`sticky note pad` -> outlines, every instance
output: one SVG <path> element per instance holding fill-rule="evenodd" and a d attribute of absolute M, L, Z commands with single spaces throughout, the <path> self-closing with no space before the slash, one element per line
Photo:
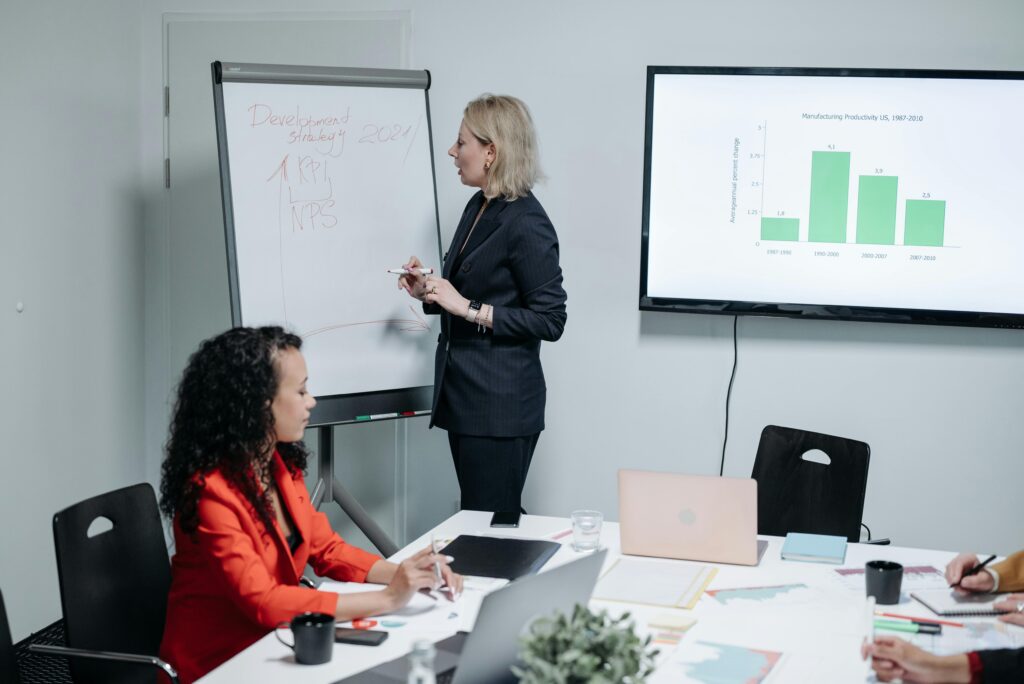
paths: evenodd
<path fill-rule="evenodd" d="M 690 616 L 667 613 L 662 613 L 653 618 L 649 623 L 650 628 L 681 632 L 686 631 L 696 623 L 696 618 Z"/>

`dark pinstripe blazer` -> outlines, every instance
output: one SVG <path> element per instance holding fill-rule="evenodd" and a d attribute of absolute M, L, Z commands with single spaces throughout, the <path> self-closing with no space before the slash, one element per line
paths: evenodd
<path fill-rule="evenodd" d="M 443 316 L 435 359 L 435 382 L 431 423 L 457 434 L 500 437 L 531 435 L 543 431 L 546 387 L 539 356 L 541 340 L 554 341 L 560 339 L 566 320 L 566 295 L 562 283 L 557 235 L 543 208 L 532 193 L 513 201 L 493 199 L 470 235 L 469 231 L 485 197 L 478 191 L 467 204 L 443 264 L 443 274 L 464 297 L 494 306 L 493 329 L 481 334 L 476 325 L 444 312 L 439 305 L 425 305 L 423 310 Z M 470 238 L 464 250 L 459 251 L 468 234 Z"/>

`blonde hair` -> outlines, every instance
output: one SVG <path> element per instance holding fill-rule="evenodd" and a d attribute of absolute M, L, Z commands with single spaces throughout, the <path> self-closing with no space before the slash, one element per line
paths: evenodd
<path fill-rule="evenodd" d="M 482 145 L 495 144 L 495 158 L 487 173 L 487 183 L 483 190 L 487 198 L 503 197 L 512 200 L 526 195 L 542 176 L 539 166 L 536 135 L 531 116 L 525 103 L 515 97 L 485 93 L 467 104 L 463 117 L 465 125 Z"/>

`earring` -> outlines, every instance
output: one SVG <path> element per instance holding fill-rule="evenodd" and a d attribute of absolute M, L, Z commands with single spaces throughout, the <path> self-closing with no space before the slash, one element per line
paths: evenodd
<path fill-rule="evenodd" d="M 489 170 L 490 166 L 491 168 L 491 163 L 492 162 L 488 161 L 486 163 L 485 161 L 484 167 L 485 171 Z"/>

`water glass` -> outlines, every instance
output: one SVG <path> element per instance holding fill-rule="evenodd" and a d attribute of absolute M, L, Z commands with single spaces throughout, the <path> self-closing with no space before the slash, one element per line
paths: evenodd
<path fill-rule="evenodd" d="M 572 545 L 573 549 L 578 552 L 593 552 L 599 548 L 600 538 L 603 516 L 601 512 L 593 510 L 578 510 L 571 513 L 573 538 Z"/>

